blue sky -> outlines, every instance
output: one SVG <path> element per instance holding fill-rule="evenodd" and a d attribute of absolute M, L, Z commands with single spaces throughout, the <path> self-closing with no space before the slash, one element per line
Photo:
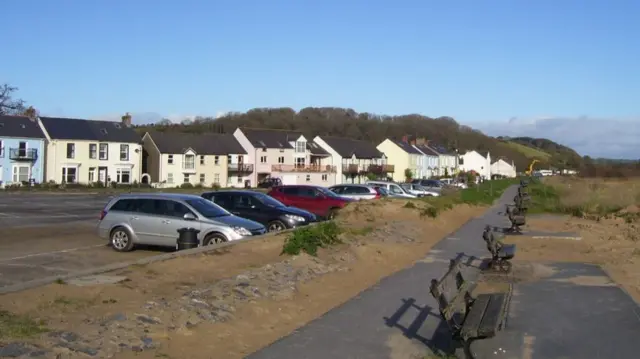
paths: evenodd
<path fill-rule="evenodd" d="M 638 158 L 640 127 L 640 26 L 638 1 L 552 0 L 383 1 L 379 0 L 263 1 L 38 0 L 7 0 L 3 2 L 3 54 L 0 58 L 0 81 L 20 87 L 19 95 L 45 114 L 99 119 L 127 112 L 167 116 L 212 115 L 225 111 L 242 111 L 255 107 L 341 106 L 369 112 L 389 114 L 421 113 L 432 117 L 446 115 L 491 134 L 529 135 L 551 138 L 593 155 Z M 608 137 L 602 131 L 617 130 Z"/>

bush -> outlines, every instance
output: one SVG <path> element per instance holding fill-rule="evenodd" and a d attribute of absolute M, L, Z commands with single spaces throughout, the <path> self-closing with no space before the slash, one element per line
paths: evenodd
<path fill-rule="evenodd" d="M 341 231 L 337 224 L 333 221 L 326 222 L 323 222 L 316 225 L 299 228 L 290 233 L 285 240 L 281 254 L 297 255 L 303 252 L 313 256 L 317 256 L 318 248 L 323 248 L 340 243 L 339 235 Z"/>
<path fill-rule="evenodd" d="M 190 189 L 195 187 L 190 183 L 186 182 L 188 183 L 184 183 L 179 186 L 179 188 L 184 189 Z"/>

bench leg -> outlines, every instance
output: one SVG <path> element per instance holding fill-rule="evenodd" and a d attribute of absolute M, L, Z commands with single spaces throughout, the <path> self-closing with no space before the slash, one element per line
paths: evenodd
<path fill-rule="evenodd" d="M 498 272 L 510 273 L 512 266 L 512 262 L 511 264 L 510 260 L 506 260 L 498 258 L 493 258 L 488 264 L 488 269 Z"/>

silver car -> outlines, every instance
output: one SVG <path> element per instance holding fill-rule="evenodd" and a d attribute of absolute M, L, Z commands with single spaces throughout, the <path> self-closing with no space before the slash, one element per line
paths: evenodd
<path fill-rule="evenodd" d="M 367 200 L 379 198 L 382 196 L 371 186 L 364 185 L 358 184 L 340 184 L 328 188 L 328 189 L 342 197 L 350 198 L 357 200 Z"/>
<path fill-rule="evenodd" d="M 124 252 L 132 250 L 136 244 L 153 245 L 175 247 L 178 235 L 178 229 L 189 227 L 199 230 L 198 239 L 203 246 L 263 234 L 267 231 L 262 224 L 233 215 L 221 207 L 205 199 L 195 195 L 179 194 L 156 193 L 154 194 L 129 194 L 117 196 L 109 202 L 101 213 L 98 225 L 98 235 L 104 239 L 108 239 L 113 249 L 120 252 Z"/>

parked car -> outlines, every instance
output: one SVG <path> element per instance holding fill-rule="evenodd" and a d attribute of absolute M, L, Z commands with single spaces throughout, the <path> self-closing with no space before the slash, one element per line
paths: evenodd
<path fill-rule="evenodd" d="M 408 192 L 402 188 L 399 184 L 394 182 L 380 181 L 367 181 L 366 184 L 372 186 L 379 186 L 384 188 L 387 190 L 389 197 L 396 198 L 417 198 L 417 196 Z"/>
<path fill-rule="evenodd" d="M 436 196 L 434 197 L 440 196 L 440 192 L 436 191 L 432 189 L 428 189 L 418 184 L 408 183 L 404 183 L 400 185 L 404 190 L 419 197 L 432 196 Z"/>
<path fill-rule="evenodd" d="M 276 199 L 263 193 L 252 191 L 214 191 L 201 194 L 201 197 L 211 201 L 235 215 L 260 223 L 266 226 L 268 231 L 271 232 L 304 226 L 317 221 L 316 216 L 311 212 L 293 207 L 288 207 L 284 204 Z"/>
<path fill-rule="evenodd" d="M 327 188 L 342 197 L 350 198 L 356 200 L 363 200 L 378 199 L 385 196 L 380 190 L 370 186 L 358 184 L 340 184 Z"/>
<path fill-rule="evenodd" d="M 417 184 L 422 186 L 428 189 L 440 192 L 445 186 L 446 185 L 442 182 L 438 180 L 428 179 L 416 179 L 412 181 L 413 184 Z"/>
<path fill-rule="evenodd" d="M 257 183 L 257 188 L 269 188 L 282 185 L 282 182 L 280 178 L 267 178 Z"/>
<path fill-rule="evenodd" d="M 338 210 L 342 209 L 346 204 L 354 200 L 340 196 L 324 187 L 307 185 L 285 185 L 272 188 L 268 195 L 278 200 L 288 206 L 292 206 L 306 210 L 316 215 L 325 219 L 333 219 Z"/>
<path fill-rule="evenodd" d="M 467 186 L 464 182 L 450 178 L 441 178 L 439 181 L 445 184 L 445 185 L 457 188 L 463 189 L 467 188 Z"/>
<path fill-rule="evenodd" d="M 387 197 L 389 197 L 389 194 L 386 188 L 378 185 L 373 185 L 372 187 L 379 193 L 382 198 Z"/>
<path fill-rule="evenodd" d="M 236 240 L 266 233 L 266 228 L 261 224 L 232 214 L 221 207 L 205 199 L 195 195 L 158 193 L 148 194 L 126 194 L 118 196 L 112 199 L 101 212 L 97 230 L 99 236 L 104 239 L 108 239 L 113 249 L 120 252 L 126 252 L 131 250 L 138 244 L 153 245 L 175 247 L 178 236 L 178 229 L 189 227 L 199 230 L 198 239 L 202 245 L 207 245 Z"/>

